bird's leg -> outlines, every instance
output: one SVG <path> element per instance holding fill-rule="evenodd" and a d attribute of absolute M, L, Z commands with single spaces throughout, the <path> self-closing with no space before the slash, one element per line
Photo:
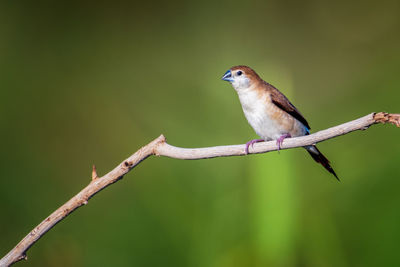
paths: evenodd
<path fill-rule="evenodd" d="M 249 150 L 250 144 L 253 148 L 253 144 L 258 142 L 262 142 L 266 140 L 263 139 L 253 139 L 246 143 L 245 152 L 246 155 L 249 154 Z"/>
<path fill-rule="evenodd" d="M 284 139 L 286 138 L 290 138 L 292 136 L 288 133 L 286 134 L 285 134 L 279 137 L 276 141 L 276 143 L 278 147 L 278 153 L 281 148 L 281 144 L 282 145 Z"/>

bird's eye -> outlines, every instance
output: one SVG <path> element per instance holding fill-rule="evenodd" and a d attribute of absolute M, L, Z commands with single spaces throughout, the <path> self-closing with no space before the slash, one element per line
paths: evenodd
<path fill-rule="evenodd" d="M 238 76 L 242 75 L 242 71 L 239 71 L 236 73 L 237 75 Z"/>

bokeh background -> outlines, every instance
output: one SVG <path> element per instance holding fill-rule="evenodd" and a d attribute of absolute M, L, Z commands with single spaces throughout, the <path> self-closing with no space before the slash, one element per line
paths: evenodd
<path fill-rule="evenodd" d="M 102 2 L 58 1 L 51 3 L 4 1 L 0 4 L 0 171 L 0 256 L 4 255 L 39 222 L 90 182 L 91 165 L 96 164 L 99 175 L 103 175 L 136 150 L 163 133 L 171 144 L 184 147 L 197 147 L 243 143 L 256 136 L 244 117 L 236 94 L 229 84 L 220 80 L 223 73 L 233 65 L 243 64 L 251 66 L 265 79 L 285 93 L 306 117 L 315 131 L 339 124 L 376 111 L 400 112 L 400 6 L 398 1 L 236 1 L 174 1 Z M 259 155 L 192 161 L 157 158 L 149 158 L 118 182 L 100 193 L 50 231 L 28 251 L 29 262 L 19 262 L 16 266 L 287 266 L 398 266 L 400 243 L 400 158 L 399 128 L 378 125 L 364 132 L 357 132 L 321 143 L 319 147 L 331 161 L 342 182 L 338 182 L 302 149 L 296 149 Z"/>

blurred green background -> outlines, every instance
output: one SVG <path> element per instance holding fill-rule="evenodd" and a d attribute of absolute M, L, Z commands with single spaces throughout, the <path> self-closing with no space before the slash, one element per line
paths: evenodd
<path fill-rule="evenodd" d="M 1 146 L 0 211 L 0 256 L 5 255 L 36 225 L 90 182 L 91 165 L 96 164 L 99 175 L 103 175 L 139 148 L 163 133 L 171 144 L 184 147 L 197 147 L 243 143 L 256 136 L 244 117 L 237 95 L 229 84 L 220 80 L 223 73 L 233 65 L 243 64 L 251 66 L 265 79 L 285 93 L 306 117 L 314 131 L 336 125 L 376 111 L 399 112 L 400 82 L 400 5 L 398 1 L 253 1 L 204 1 L 81 2 L 59 1 L 52 3 L 4 1 L 0 4 L 0 138 Z M 302 149 L 296 149 L 259 155 L 192 161 L 157 158 L 149 158 L 118 182 L 100 193 L 50 231 L 28 251 L 29 262 L 19 262 L 17 266 L 299 266 L 399 266 L 400 212 L 399 176 L 400 130 L 392 126 L 374 126 L 367 131 L 354 133 L 321 143 L 319 147 L 331 161 L 342 182 L 338 182 Z"/>

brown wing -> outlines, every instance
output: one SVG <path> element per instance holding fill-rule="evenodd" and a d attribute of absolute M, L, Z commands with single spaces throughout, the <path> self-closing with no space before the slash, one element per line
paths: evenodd
<path fill-rule="evenodd" d="M 287 99 L 285 95 L 283 95 L 280 91 L 270 84 L 269 84 L 265 82 L 268 90 L 270 91 L 271 99 L 274 104 L 284 111 L 288 113 L 298 120 L 299 121 L 305 126 L 309 129 L 310 129 L 310 127 L 308 123 L 301 113 L 297 110 L 295 106 Z"/>

